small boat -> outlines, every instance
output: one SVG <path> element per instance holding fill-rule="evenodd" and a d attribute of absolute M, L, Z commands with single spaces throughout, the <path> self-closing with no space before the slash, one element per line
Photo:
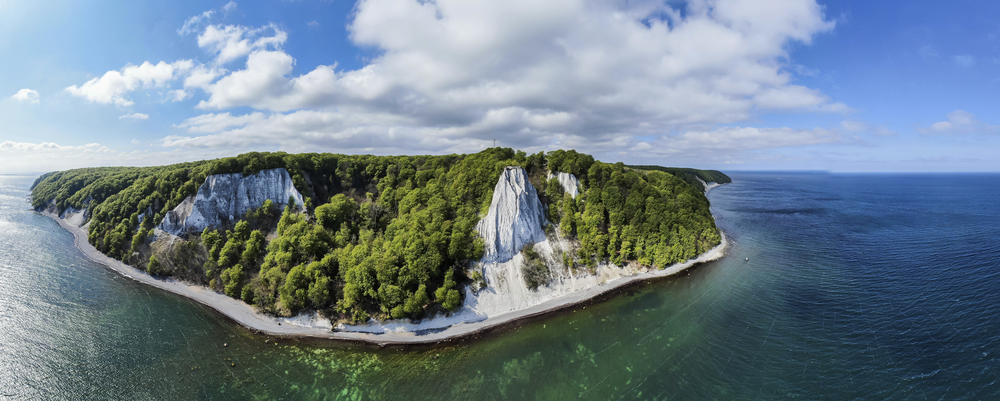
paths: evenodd
<path fill-rule="evenodd" d="M 746 261 L 749 261 L 749 259 L 747 256 Z"/>

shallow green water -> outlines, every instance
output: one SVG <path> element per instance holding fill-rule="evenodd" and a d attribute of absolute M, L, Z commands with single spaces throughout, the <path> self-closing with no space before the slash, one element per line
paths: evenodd
<path fill-rule="evenodd" d="M 88 260 L 72 245 L 72 237 L 49 219 L 27 210 L 26 194 L 33 177 L 0 177 L 0 395 L 14 399 L 774 399 L 778 398 L 871 399 L 990 399 L 996 397 L 997 301 L 975 296 L 998 288 L 996 270 L 1000 247 L 994 241 L 975 243 L 977 233 L 996 226 L 1000 213 L 986 201 L 967 222 L 953 216 L 949 220 L 975 227 L 940 233 L 973 243 L 975 252 L 936 240 L 921 245 L 927 265 L 951 259 L 953 277 L 909 281 L 911 277 L 929 274 L 898 243 L 882 244 L 876 238 L 899 236 L 883 230 L 920 231 L 929 211 L 903 201 L 859 204 L 854 215 L 830 211 L 823 204 L 859 202 L 841 192 L 852 187 L 860 197 L 878 198 L 881 183 L 830 185 L 828 175 L 734 175 L 735 182 L 710 193 L 719 222 L 735 243 L 724 260 L 700 266 L 681 276 L 637 287 L 625 294 L 578 310 L 533 322 L 483 340 L 435 349 L 401 351 L 279 341 L 249 334 L 192 301 L 139 285 Z M 966 281 L 963 286 L 947 284 L 958 277 Z M 873 209 L 887 221 L 865 215 Z M 937 243 L 950 249 L 933 251 Z"/>

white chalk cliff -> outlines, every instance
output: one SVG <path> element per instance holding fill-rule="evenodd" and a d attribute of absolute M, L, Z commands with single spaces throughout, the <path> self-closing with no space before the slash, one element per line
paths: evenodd
<path fill-rule="evenodd" d="M 508 167 L 497 182 L 488 215 L 477 224 L 476 229 L 486 241 L 486 251 L 482 260 L 470 267 L 482 273 L 487 286 L 477 292 L 471 286 L 465 287 L 465 301 L 460 309 L 446 316 L 439 316 L 416 323 L 405 320 L 373 321 L 356 325 L 340 324 L 338 330 L 350 332 L 397 333 L 439 329 L 458 324 L 476 322 L 549 303 L 572 302 L 586 299 L 600 292 L 600 287 L 610 283 L 620 283 L 640 277 L 648 278 L 672 274 L 696 263 L 717 259 L 722 256 L 725 242 L 694 259 L 659 270 L 632 263 L 621 266 L 610 263 L 600 263 L 593 273 L 584 267 L 574 268 L 563 263 L 563 254 L 575 254 L 579 246 L 579 241 L 557 237 L 558 230 L 553 230 L 554 234 L 547 237 L 543 228 L 546 222 L 535 188 L 528 182 L 526 173 L 519 167 Z M 534 243 L 534 249 L 549 268 L 550 280 L 532 291 L 525 285 L 522 268 L 526 260 L 520 248 L 529 243 Z M 575 183 L 575 176 L 566 174 Z"/>
<path fill-rule="evenodd" d="M 575 175 L 563 172 L 559 172 L 554 175 L 550 171 L 549 178 L 556 177 L 561 185 L 565 192 L 570 194 L 574 199 L 578 196 L 580 187 L 579 182 Z"/>
<path fill-rule="evenodd" d="M 696 177 L 698 181 L 702 184 L 703 190 L 703 192 L 707 194 L 710 190 L 714 188 L 723 185 L 715 182 L 706 182 L 700 178 Z"/>
<path fill-rule="evenodd" d="M 248 211 L 259 207 L 268 199 L 280 207 L 288 203 L 289 197 L 293 197 L 297 204 L 303 204 L 303 197 L 294 187 L 291 176 L 283 167 L 278 169 L 263 170 L 256 174 L 247 176 L 238 173 L 230 174 L 221 174 L 209 176 L 199 188 L 196 195 L 189 197 L 167 214 L 157 228 L 174 235 L 179 235 L 185 233 L 200 232 L 207 227 L 216 227 L 237 219 Z"/>
<path fill-rule="evenodd" d="M 545 240 L 544 225 L 548 224 L 544 214 L 543 207 L 533 186 L 528 180 L 527 173 L 520 167 L 506 167 L 495 187 L 488 215 L 477 223 L 476 229 L 485 241 L 483 262 L 506 262 L 520 252 L 523 246 Z"/>

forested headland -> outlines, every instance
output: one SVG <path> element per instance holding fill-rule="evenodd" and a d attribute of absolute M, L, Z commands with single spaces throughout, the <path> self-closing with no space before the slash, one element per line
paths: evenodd
<path fill-rule="evenodd" d="M 690 168 L 667 167 L 643 165 L 629 165 L 625 167 L 636 169 L 652 171 L 660 171 L 668 173 L 682 179 L 695 187 L 705 190 L 704 183 L 709 183 L 726 184 L 731 182 L 731 178 L 721 172 L 714 170 L 702 170 Z"/>
<path fill-rule="evenodd" d="M 236 157 L 155 167 L 122 167 L 88 168 L 49 173 L 38 178 L 32 188 L 32 207 L 58 212 L 87 209 L 89 221 L 88 241 L 103 253 L 157 276 L 169 276 L 210 287 L 274 315 L 291 316 L 307 309 L 322 311 L 328 316 L 347 321 L 409 317 L 420 318 L 460 307 L 469 264 L 482 258 L 484 244 L 473 228 L 489 209 L 494 187 L 506 166 L 524 167 L 547 212 L 552 234 L 580 242 L 577 253 L 563 256 L 572 264 L 592 268 L 602 262 L 621 264 L 632 262 L 660 268 L 695 257 L 721 242 L 698 179 L 723 183 L 730 179 L 720 172 L 603 163 L 573 150 L 531 154 L 506 148 L 491 148 L 475 154 L 435 156 L 385 156 L 322 154 L 248 153 Z M 267 202 L 237 218 L 233 224 L 165 240 L 170 235 L 155 229 L 169 212 L 195 193 L 209 175 L 235 173 L 250 175 L 273 168 L 286 168 L 305 203 L 276 207 L 285 200 Z M 551 171 L 575 174 L 583 188 L 575 199 L 565 193 L 557 178 L 547 179 Z"/>

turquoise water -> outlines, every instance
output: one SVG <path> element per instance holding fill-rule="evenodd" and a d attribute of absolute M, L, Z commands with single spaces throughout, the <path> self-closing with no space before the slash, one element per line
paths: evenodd
<path fill-rule="evenodd" d="M 1000 243 L 994 234 L 1000 223 L 1000 175 L 856 175 L 733 173 L 734 182 L 709 193 L 719 224 L 734 243 L 727 257 L 672 278 L 636 287 L 622 295 L 571 312 L 533 322 L 481 340 L 442 348 L 404 351 L 301 343 L 251 335 L 196 303 L 134 283 L 84 258 L 72 243 L 72 237 L 51 220 L 29 211 L 25 199 L 34 177 L 0 176 L 0 395 L 13 399 L 833 399 L 998 399 L 997 373 L 1000 329 Z"/>

